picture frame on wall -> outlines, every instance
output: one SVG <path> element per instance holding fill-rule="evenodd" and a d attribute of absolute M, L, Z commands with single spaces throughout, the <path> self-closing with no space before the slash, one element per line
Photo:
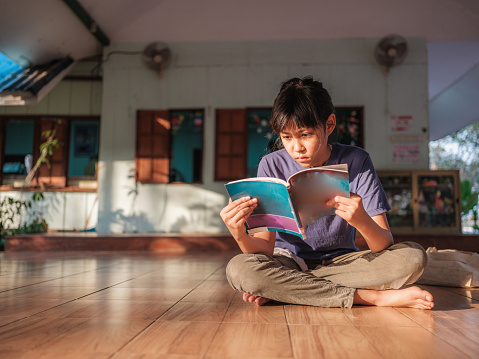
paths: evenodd
<path fill-rule="evenodd" d="M 335 107 L 336 123 L 336 136 L 332 139 L 339 143 L 364 148 L 364 124 L 363 120 L 364 108 L 363 106 L 344 106 L 344 107 Z"/>
<path fill-rule="evenodd" d="M 85 125 L 75 127 L 74 146 L 75 156 L 93 156 L 97 154 L 96 146 L 97 140 L 96 138 L 97 134 L 97 130 L 95 126 Z"/>

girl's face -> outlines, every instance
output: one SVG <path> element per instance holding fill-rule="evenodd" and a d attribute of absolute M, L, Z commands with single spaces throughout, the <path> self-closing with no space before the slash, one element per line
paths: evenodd
<path fill-rule="evenodd" d="M 323 165 L 329 158 L 330 154 L 330 149 L 328 145 L 328 137 L 334 129 L 336 122 L 335 116 L 333 113 L 328 119 L 325 127 L 320 127 L 315 129 L 311 128 L 298 128 L 292 124 L 286 127 L 281 131 L 280 136 L 284 147 L 290 156 L 298 163 L 305 168 L 319 166 Z"/>

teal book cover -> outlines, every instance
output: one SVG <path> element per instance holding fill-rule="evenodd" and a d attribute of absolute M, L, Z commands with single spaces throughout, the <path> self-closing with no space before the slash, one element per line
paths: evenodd
<path fill-rule="evenodd" d="M 264 231 L 280 231 L 296 235 L 305 239 L 305 229 L 316 220 L 327 215 L 334 215 L 334 209 L 326 205 L 327 201 L 337 195 L 349 197 L 349 177 L 347 165 L 333 165 L 307 169 L 298 172 L 285 181 L 279 179 L 267 177 L 257 177 L 231 182 L 225 185 L 227 191 L 232 201 L 247 196 L 258 199 L 258 205 L 247 220 L 246 225 L 249 234 Z"/>

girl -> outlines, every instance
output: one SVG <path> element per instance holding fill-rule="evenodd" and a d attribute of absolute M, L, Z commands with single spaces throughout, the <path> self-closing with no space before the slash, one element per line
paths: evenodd
<path fill-rule="evenodd" d="M 271 127 L 280 137 L 280 144 L 283 148 L 264 157 L 259 164 L 258 176 L 279 178 L 285 180 L 292 174 L 309 167 L 347 163 L 349 169 L 351 198 L 337 196 L 326 204 L 335 208 L 336 215 L 322 217 L 307 228 L 305 240 L 290 234 L 269 231 L 248 235 L 244 225 L 245 221 L 257 205 L 257 199 L 246 197 L 230 202 L 219 214 L 243 253 L 234 257 L 227 265 L 227 277 L 233 288 L 244 293 L 243 300 L 261 305 L 270 300 L 296 304 L 330 307 L 350 307 L 354 304 L 385 306 L 405 306 L 429 310 L 434 306 L 432 294 L 417 287 L 400 288 L 416 281 L 423 272 L 426 261 L 425 253 L 422 247 L 412 242 L 394 244 L 385 213 L 390 209 L 389 205 L 368 153 L 357 147 L 328 142 L 329 135 L 335 130 L 336 120 L 330 95 L 320 82 L 307 78 L 294 78 L 284 83 L 273 105 Z M 357 229 L 362 234 L 370 250 L 360 252 L 354 244 Z"/>

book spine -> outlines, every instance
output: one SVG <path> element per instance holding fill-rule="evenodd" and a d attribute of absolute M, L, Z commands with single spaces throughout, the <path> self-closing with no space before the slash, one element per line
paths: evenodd
<path fill-rule="evenodd" d="M 299 228 L 303 241 L 304 240 L 307 238 L 306 235 L 305 229 L 301 227 L 302 228 Z"/>
<path fill-rule="evenodd" d="M 301 223 L 296 213 L 296 211 L 291 200 L 291 198 L 289 195 L 288 199 L 289 205 L 292 211 L 292 213 L 298 229 L 298 231 L 303 240 L 306 239 L 306 235 L 305 230 L 301 224 Z M 289 188 L 288 191 L 289 193 Z"/>

